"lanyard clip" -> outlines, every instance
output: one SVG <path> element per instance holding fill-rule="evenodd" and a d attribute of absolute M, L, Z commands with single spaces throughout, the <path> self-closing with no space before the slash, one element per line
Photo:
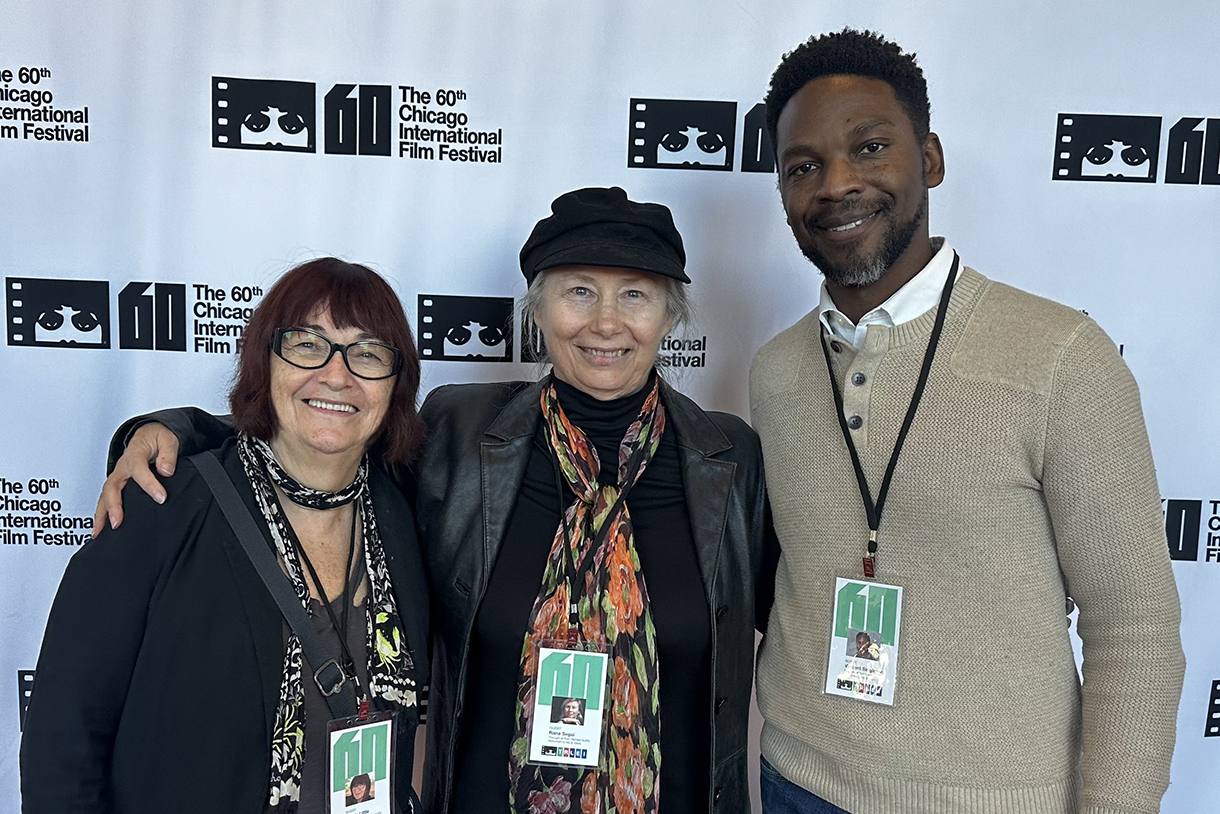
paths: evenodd
<path fill-rule="evenodd" d="M 862 559 L 863 572 L 866 578 L 875 578 L 875 573 L 876 552 L 878 548 L 876 538 L 877 530 L 870 530 L 867 546 L 867 556 Z"/>

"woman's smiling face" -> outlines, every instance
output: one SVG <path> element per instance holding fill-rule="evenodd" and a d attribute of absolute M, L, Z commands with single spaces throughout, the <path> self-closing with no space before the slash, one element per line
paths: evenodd
<path fill-rule="evenodd" d="M 396 378 L 369 380 L 354 376 L 346 366 L 341 355 L 336 352 L 324 367 L 313 369 L 299 369 L 273 354 L 270 387 L 278 428 L 270 443 L 283 463 L 285 454 L 292 460 L 306 461 L 319 454 L 357 460 L 377 435 L 387 411 Z M 335 328 L 328 309 L 314 313 L 306 326 L 333 342 L 345 344 L 376 338 L 357 328 Z"/>
<path fill-rule="evenodd" d="M 662 341 L 674 325 L 668 306 L 668 287 L 665 279 L 659 275 L 633 269 L 595 266 L 563 266 L 545 271 L 543 297 L 533 317 L 542 333 L 557 378 L 600 400 L 608 400 L 636 393 L 646 383 L 654 364 Z"/>

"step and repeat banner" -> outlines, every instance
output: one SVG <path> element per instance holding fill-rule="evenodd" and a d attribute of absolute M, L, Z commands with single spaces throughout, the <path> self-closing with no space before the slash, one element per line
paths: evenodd
<path fill-rule="evenodd" d="M 166 3 L 4 0 L 0 44 L 0 275 L 4 285 L 0 449 L 0 811 L 17 811 L 20 728 L 48 608 L 67 560 L 87 540 L 110 433 L 124 417 L 182 403 L 223 411 L 234 355 L 251 309 L 284 269 L 318 255 L 335 255 L 374 266 L 394 284 L 418 334 L 425 391 L 442 383 L 534 377 L 539 372 L 515 309 L 524 290 L 516 252 L 553 197 L 576 187 L 620 185 L 634 198 L 668 204 L 686 241 L 698 319 L 661 351 L 667 376 L 705 407 L 748 415 L 746 370 L 758 347 L 815 306 L 820 276 L 801 256 L 784 222 L 760 104 L 778 58 L 812 34 L 848 26 L 877 29 L 920 56 L 946 157 L 947 179 L 931 196 L 932 233 L 947 235 L 967 263 L 990 276 L 1087 311 L 1115 338 L 1141 386 L 1165 506 L 1167 537 L 1183 604 L 1183 637 L 1188 663 L 1167 812 L 1214 812 L 1220 784 L 1220 441 L 1216 360 L 1220 272 L 1220 12 L 1214 2 L 1018 3 L 876 2 L 865 10 L 812 2 L 471 1 Z"/>

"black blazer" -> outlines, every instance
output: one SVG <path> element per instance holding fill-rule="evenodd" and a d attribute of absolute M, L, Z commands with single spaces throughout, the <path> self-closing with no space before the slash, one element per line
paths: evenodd
<path fill-rule="evenodd" d="M 71 557 L 49 616 L 24 729 L 20 753 L 23 811 L 27 814 L 78 812 L 259 814 L 267 803 L 271 734 L 283 668 L 283 618 L 195 468 L 183 461 L 174 476 L 163 480 L 169 499 L 158 506 L 132 483 L 124 491 L 125 521 L 117 531 L 109 528 Z M 410 507 L 379 464 L 370 471 L 371 495 L 417 681 L 422 688 L 427 676 L 427 590 Z M 398 782 L 399 800 L 409 800 L 416 720 L 406 720 L 400 729 Z M 232 441 L 222 449 L 222 462 L 253 516 L 261 516 Z"/>

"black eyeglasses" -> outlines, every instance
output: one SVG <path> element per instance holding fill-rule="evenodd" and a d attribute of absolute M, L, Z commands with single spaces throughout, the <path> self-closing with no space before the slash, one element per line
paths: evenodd
<path fill-rule="evenodd" d="M 347 344 L 334 343 L 312 330 L 301 328 L 279 328 L 273 333 L 271 346 L 274 353 L 289 364 L 304 369 L 317 369 L 326 366 L 334 354 L 340 353 L 351 374 L 363 379 L 372 380 L 385 379 L 396 375 L 402 368 L 402 355 L 399 349 L 374 341 L 364 341 Z"/>

